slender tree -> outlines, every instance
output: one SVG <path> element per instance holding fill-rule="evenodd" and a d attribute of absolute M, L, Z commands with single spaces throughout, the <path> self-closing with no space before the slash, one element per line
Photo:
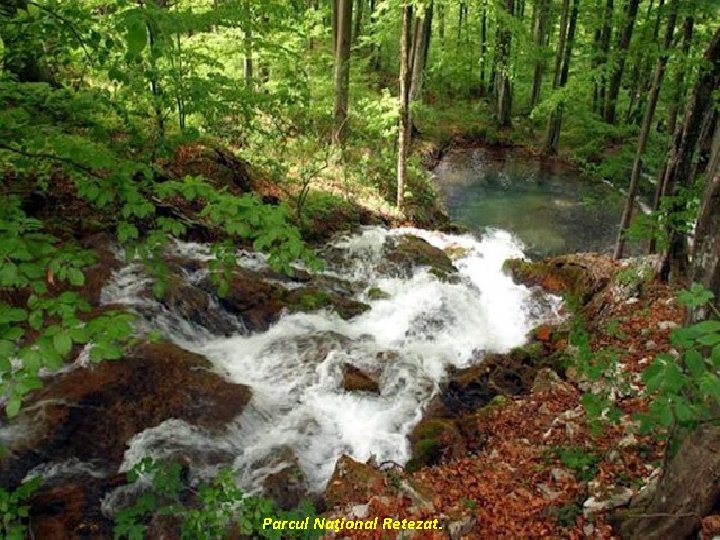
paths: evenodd
<path fill-rule="evenodd" d="M 625 25 L 619 38 L 617 49 L 617 58 L 614 64 L 614 68 L 611 74 L 605 103 L 604 120 L 610 124 L 614 124 L 616 119 L 616 107 L 626 60 L 627 52 L 630 46 L 639 4 L 640 0 L 627 0 L 625 8 Z"/>
<path fill-rule="evenodd" d="M 408 0 L 403 9 L 400 55 L 400 69 L 399 84 L 400 88 L 399 103 L 398 157 L 397 164 L 397 191 L 396 202 L 398 209 L 402 209 L 404 202 L 404 195 L 406 179 L 406 166 L 412 120 L 410 114 L 410 79 L 411 75 L 410 68 L 411 44 L 413 20 L 413 4 Z"/>
<path fill-rule="evenodd" d="M 607 89 L 608 71 L 607 67 L 613 28 L 614 6 L 614 0 L 606 0 L 603 15 L 603 23 L 600 35 L 600 48 L 598 56 L 598 63 L 602 71 L 599 78 L 599 83 L 596 83 L 596 112 L 601 116 L 603 115 Z"/>
<path fill-rule="evenodd" d="M 482 4 L 481 19 L 481 28 L 480 73 L 479 77 L 480 91 L 480 95 L 485 95 L 486 89 L 486 60 L 488 48 L 487 45 L 487 10 L 488 12 L 487 0 L 483 0 Z"/>
<path fill-rule="evenodd" d="M 412 50 L 412 71 L 410 89 L 410 100 L 415 101 L 421 99 L 424 71 L 429 45 L 432 26 L 433 10 L 433 2 L 431 1 L 425 8 L 423 13 L 415 17 L 415 29 Z"/>
<path fill-rule="evenodd" d="M 512 85 L 509 67 L 512 35 L 510 27 L 506 24 L 502 24 L 499 28 L 498 33 L 498 52 L 499 56 L 498 60 L 497 89 L 497 122 L 500 127 L 508 127 L 511 123 L 512 95 Z M 515 5 L 515 0 L 504 0 L 504 8 L 508 17 L 513 17 Z"/>
<path fill-rule="evenodd" d="M 348 129 L 348 112 L 349 90 L 351 34 L 353 0 L 335 0 L 337 4 L 336 9 L 336 21 L 337 25 L 335 55 L 334 84 L 334 93 L 335 97 L 333 141 L 334 145 L 342 145 L 345 141 Z"/>
<path fill-rule="evenodd" d="M 531 109 L 535 107 L 540 101 L 542 81 L 545 67 L 545 58 L 543 53 L 546 38 L 550 4 L 549 0 L 538 0 L 535 4 L 533 15 L 533 41 L 536 48 L 535 51 L 536 57 L 533 74 L 533 80 L 530 105 Z"/>
<path fill-rule="evenodd" d="M 642 157 L 645 151 L 651 127 L 654 117 L 660 91 L 672 45 L 679 5 L 679 0 L 671 0 L 666 29 L 661 53 L 657 60 L 654 77 L 644 116 L 633 163 L 627 198 L 614 251 L 614 258 L 618 259 L 623 256 L 625 241 L 625 233 L 630 224 L 635 203 L 640 175 L 642 168 Z"/>
<path fill-rule="evenodd" d="M 558 61 L 556 65 L 556 71 L 553 89 L 563 88 L 567 83 L 572 52 L 574 46 L 579 6 L 579 0 L 573 0 L 573 4 L 566 32 L 562 27 L 566 20 L 569 0 L 564 0 L 563 7 L 563 13 L 561 25 L 561 35 L 565 34 L 560 41 L 564 45 L 562 49 L 558 48 Z M 553 155 L 557 154 L 562 121 L 562 117 L 564 105 L 561 102 L 549 116 L 547 132 L 544 150 L 546 154 Z"/>

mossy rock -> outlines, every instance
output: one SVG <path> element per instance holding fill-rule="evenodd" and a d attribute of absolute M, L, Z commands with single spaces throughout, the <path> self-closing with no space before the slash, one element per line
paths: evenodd
<path fill-rule="evenodd" d="M 539 286 L 549 292 L 562 295 L 567 299 L 577 299 L 581 305 L 587 304 L 593 296 L 609 284 L 617 270 L 617 264 L 607 256 L 596 254 L 581 253 L 555 257 L 539 262 L 529 262 L 518 259 L 506 260 L 503 266 L 504 270 L 510 274 L 516 282 L 529 286 Z"/>
<path fill-rule="evenodd" d="M 406 468 L 416 469 L 437 464 L 444 458 L 459 458 L 467 454 L 467 447 L 460 430 L 453 420 L 443 419 L 429 419 L 419 422 L 409 435 L 412 457 Z"/>
<path fill-rule="evenodd" d="M 404 235 L 388 238 L 384 247 L 386 264 L 379 269 L 392 276 L 410 277 L 414 268 L 423 267 L 429 267 L 432 273 L 442 279 L 446 279 L 453 274 L 457 274 L 457 270 L 448 256 L 444 251 L 430 244 L 421 238 L 413 235 Z"/>
<path fill-rule="evenodd" d="M 390 298 L 390 295 L 377 286 L 374 286 L 367 290 L 367 295 L 370 300 L 380 300 Z"/>

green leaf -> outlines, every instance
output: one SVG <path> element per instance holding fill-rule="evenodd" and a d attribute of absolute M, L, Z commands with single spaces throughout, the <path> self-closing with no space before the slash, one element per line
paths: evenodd
<path fill-rule="evenodd" d="M 684 357 L 685 365 L 687 366 L 688 370 L 693 377 L 698 378 L 705 372 L 705 363 L 704 359 L 700 353 L 693 349 L 689 349 L 691 350 L 686 351 Z"/>
<path fill-rule="evenodd" d="M 85 281 L 84 275 L 82 271 L 76 268 L 70 268 L 68 271 L 68 276 L 70 283 L 74 286 L 80 286 L 84 285 Z"/>
<path fill-rule="evenodd" d="M 68 354 L 72 348 L 72 341 L 71 337 L 67 333 L 63 331 L 58 333 L 53 336 L 53 345 L 55 350 L 59 355 L 64 357 Z"/>
<path fill-rule="evenodd" d="M 16 396 L 12 396 L 8 401 L 6 405 L 6 412 L 7 416 L 11 418 L 17 415 L 20 409 L 21 403 L 21 399 Z"/>
<path fill-rule="evenodd" d="M 136 12 L 127 22 L 127 43 L 128 51 L 132 56 L 136 56 L 140 55 L 147 45 L 147 33 L 144 19 L 140 13 Z"/>
<path fill-rule="evenodd" d="M 720 321 L 714 320 L 705 320 L 690 327 L 700 333 L 705 334 L 711 333 L 720 332 Z"/>

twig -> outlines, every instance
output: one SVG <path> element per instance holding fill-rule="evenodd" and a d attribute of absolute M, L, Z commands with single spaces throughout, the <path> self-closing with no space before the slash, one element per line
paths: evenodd
<path fill-rule="evenodd" d="M 47 7 L 33 1 L 28 1 L 28 5 L 32 5 L 48 13 L 59 20 L 66 25 L 74 36 L 79 42 L 88 61 L 88 62 L 92 64 L 92 59 L 84 41 L 80 35 L 71 22 Z"/>

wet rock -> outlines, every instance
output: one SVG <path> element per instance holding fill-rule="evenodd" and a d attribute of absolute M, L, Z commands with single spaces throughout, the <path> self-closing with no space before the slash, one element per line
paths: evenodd
<path fill-rule="evenodd" d="M 179 314 L 182 318 L 193 322 L 205 328 L 215 334 L 229 336 L 238 329 L 232 323 L 227 316 L 220 312 L 212 302 L 207 292 L 196 286 L 189 284 L 183 275 L 171 274 L 168 280 L 167 287 L 163 296 L 160 301 L 166 308 Z"/>
<path fill-rule="evenodd" d="M 208 429 L 219 429 L 241 413 L 251 396 L 251 390 L 243 385 L 230 383 L 210 371 L 211 365 L 207 359 L 167 343 L 143 343 L 130 350 L 125 358 L 115 362 L 107 361 L 87 369 L 78 369 L 56 376 L 28 399 L 14 425 L 26 431 L 25 436 L 9 444 L 9 456 L 0 461 L 0 485 L 16 486 L 29 469 L 47 461 L 59 461 L 70 458 L 119 466 L 129 440 L 135 435 L 168 419 L 175 418 Z"/>
<path fill-rule="evenodd" d="M 367 392 L 376 394 L 380 393 L 379 383 L 376 377 L 366 373 L 351 364 L 345 363 L 343 366 L 343 373 L 342 386 L 345 391 L 350 392 Z"/>
<path fill-rule="evenodd" d="M 578 298 L 582 304 L 587 304 L 593 296 L 609 284 L 617 269 L 616 263 L 606 256 L 589 253 L 579 253 L 549 258 L 543 261 L 531 263 L 519 259 L 506 261 L 505 267 L 517 282 L 530 286 L 539 286 L 552 293 L 567 295 Z"/>
<path fill-rule="evenodd" d="M 395 277 L 410 277 L 415 269 L 419 267 L 429 267 L 431 272 L 441 279 L 449 279 L 457 270 L 448 256 L 444 251 L 433 246 L 423 239 L 413 235 L 389 236 L 384 246 L 384 259 L 378 270 L 382 273 Z"/>
<path fill-rule="evenodd" d="M 41 487 L 29 500 L 30 512 L 30 526 L 32 538 L 51 539 L 112 538 L 112 522 L 101 513 L 100 500 L 106 492 L 125 483 L 125 475 L 116 475 L 106 479 L 87 476 L 77 476 L 62 483 L 50 483 Z"/>
<path fill-rule="evenodd" d="M 264 494 L 274 500 L 281 509 L 288 510 L 297 507 L 308 494 L 308 489 L 305 477 L 299 464 L 298 458 L 290 447 L 284 446 L 273 456 L 273 461 L 279 462 L 279 469 L 267 476 L 263 481 Z"/>
<path fill-rule="evenodd" d="M 373 496 L 383 491 L 386 486 L 385 476 L 376 468 L 364 463 L 357 462 L 347 455 L 343 455 L 338 460 L 325 492 L 325 499 L 329 507 L 341 506 L 345 507 L 353 503 L 362 503 L 369 500 Z"/>

